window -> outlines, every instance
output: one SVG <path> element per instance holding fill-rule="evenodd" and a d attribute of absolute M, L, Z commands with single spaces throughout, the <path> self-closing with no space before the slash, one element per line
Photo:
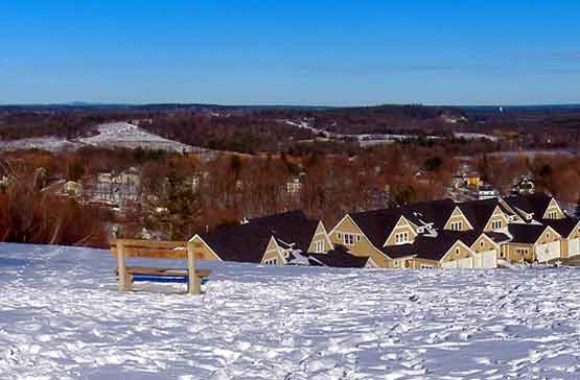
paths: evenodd
<path fill-rule="evenodd" d="M 337 233 L 337 237 L 338 239 L 342 239 L 342 235 L 339 231 L 339 233 Z"/>
<path fill-rule="evenodd" d="M 315 253 L 324 253 L 324 241 L 316 241 L 315 244 Z"/>
<path fill-rule="evenodd" d="M 550 219 L 556 219 L 558 218 L 558 214 L 557 210 L 550 210 L 547 215 L 547 218 Z"/>
<path fill-rule="evenodd" d="M 460 255 L 460 249 L 459 248 L 455 248 L 455 255 L 458 256 Z"/>
<path fill-rule="evenodd" d="M 526 249 L 516 249 L 516 254 L 521 256 L 525 256 L 528 252 L 528 250 Z"/>
<path fill-rule="evenodd" d="M 427 265 L 422 264 L 421 266 L 420 264 L 420 269 L 432 269 L 432 267 Z"/>
<path fill-rule="evenodd" d="M 463 229 L 463 222 L 461 221 L 457 221 L 455 222 L 451 222 L 450 226 L 451 230 L 456 231 L 462 231 Z"/>
<path fill-rule="evenodd" d="M 409 240 L 409 233 L 407 232 L 402 232 L 400 233 L 396 233 L 395 236 L 395 244 L 399 245 L 400 244 L 404 244 L 408 242 Z"/>
<path fill-rule="evenodd" d="M 499 230 L 503 228 L 503 224 L 501 220 L 493 220 L 491 224 L 492 230 Z"/>
<path fill-rule="evenodd" d="M 357 241 L 360 241 L 361 240 L 361 236 L 359 235 L 357 235 L 356 238 Z"/>
<path fill-rule="evenodd" d="M 480 242 L 480 247 L 484 248 L 482 247 L 484 247 L 484 242 L 482 239 Z"/>
<path fill-rule="evenodd" d="M 274 258 L 266 260 L 264 262 L 265 265 L 277 265 L 278 263 L 278 262 L 277 258 Z"/>
<path fill-rule="evenodd" d="M 355 235 L 353 234 L 344 234 L 344 244 L 348 246 L 350 245 L 350 246 L 354 245 L 355 237 Z"/>

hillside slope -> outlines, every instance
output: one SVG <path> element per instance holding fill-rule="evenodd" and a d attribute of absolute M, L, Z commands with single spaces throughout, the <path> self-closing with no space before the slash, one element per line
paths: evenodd
<path fill-rule="evenodd" d="M 580 326 L 579 289 L 580 272 L 572 269 L 547 269 L 472 271 L 397 271 L 333 270 L 321 268 L 264 268 L 252 265 L 204 263 L 215 271 L 202 297 L 189 297 L 178 293 L 184 290 L 180 285 L 141 284 L 135 293 L 117 294 L 113 258 L 106 250 L 2 244 L 0 252 L 0 378 L 103 378 L 145 379 L 160 378 L 201 379 L 400 379 L 408 378 L 491 379 L 520 378 L 575 378 L 580 370 L 579 334 Z"/>

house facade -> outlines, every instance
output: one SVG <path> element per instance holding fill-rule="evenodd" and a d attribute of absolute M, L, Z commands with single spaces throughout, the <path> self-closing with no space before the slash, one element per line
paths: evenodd
<path fill-rule="evenodd" d="M 203 259 L 260 263 L 266 265 L 315 265 L 405 269 L 478 269 L 495 268 L 508 262 L 535 262 L 548 263 L 580 255 L 580 221 L 567 215 L 553 197 L 538 193 L 457 203 L 448 199 L 407 205 L 399 207 L 346 214 L 329 232 L 321 221 L 310 220 L 298 211 L 249 220 L 245 223 L 205 234 L 196 235 L 192 240 L 198 246 L 199 256 Z"/>

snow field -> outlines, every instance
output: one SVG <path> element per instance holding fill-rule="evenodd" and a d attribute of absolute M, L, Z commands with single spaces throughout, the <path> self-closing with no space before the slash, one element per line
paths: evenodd
<path fill-rule="evenodd" d="M 443 271 L 351 270 L 293 267 L 280 268 L 228 263 L 201 263 L 214 271 L 202 297 L 184 296 L 184 285 L 136 284 L 137 292 L 120 294 L 116 291 L 115 262 L 107 250 L 4 244 L 0 248 L 0 378 L 143 379 L 163 378 L 188 379 L 463 379 L 577 378 L 580 371 L 580 299 L 577 285 L 580 275 L 576 269 L 554 269 Z"/>

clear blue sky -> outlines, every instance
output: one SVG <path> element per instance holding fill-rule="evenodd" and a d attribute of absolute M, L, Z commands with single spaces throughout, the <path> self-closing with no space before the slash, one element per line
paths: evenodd
<path fill-rule="evenodd" d="M 418 102 L 428 104 L 513 104 L 580 103 L 580 1 L 468 0 L 445 1 L 349 0 L 260 0 L 1 0 L 0 8 L 0 104 L 23 103 L 48 103 L 76 101 L 145 103 L 150 102 L 194 102 L 232 104 L 299 104 L 344 105 Z"/>

